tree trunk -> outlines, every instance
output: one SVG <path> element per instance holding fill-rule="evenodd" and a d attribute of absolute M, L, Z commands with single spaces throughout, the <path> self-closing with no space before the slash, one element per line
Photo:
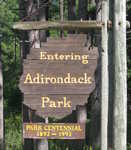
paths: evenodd
<path fill-rule="evenodd" d="M 113 149 L 116 150 L 126 150 L 127 148 L 127 140 L 126 142 L 127 136 L 127 65 L 126 46 L 126 0 L 120 0 L 122 1 L 116 0 L 114 0 L 114 4 L 113 2 L 114 7 L 113 12 L 114 16 L 113 21 L 114 22 L 113 27 L 113 34 L 114 44 L 113 42 L 114 50 L 114 109 L 113 118 L 114 122 L 113 126 L 114 140 Z"/>
<path fill-rule="evenodd" d="M 112 29 L 108 31 L 109 33 L 108 48 L 108 54 L 109 70 L 109 84 L 110 82 L 109 87 L 109 104 L 108 119 L 108 144 L 109 150 L 113 150 L 113 147 L 112 149 L 113 145 L 113 97 L 114 93 L 113 95 L 114 90 L 113 86 L 114 82 L 114 78 L 113 73 L 114 75 L 113 59 L 113 33 Z M 109 3 L 109 20 L 113 20 L 113 16 L 112 12 L 113 8 L 113 0 L 110 0 Z"/>
<path fill-rule="evenodd" d="M 100 147 L 100 141 L 101 125 L 101 107 L 100 109 L 101 105 L 101 99 L 100 95 L 101 89 L 101 35 L 99 31 L 97 34 L 96 32 L 97 36 L 96 41 L 98 48 L 99 53 L 99 57 L 98 64 L 96 72 L 96 88 L 91 97 L 91 127 L 90 134 L 91 138 L 90 136 L 91 141 L 90 142 L 93 148 L 93 150 L 94 150 L 98 147 Z M 96 15 L 97 21 L 100 21 L 101 19 L 101 0 L 96 0 Z"/>
<path fill-rule="evenodd" d="M 68 0 L 68 20 L 76 20 L 76 0 Z"/>
<path fill-rule="evenodd" d="M 68 0 L 68 20 L 76 20 L 76 0 Z M 69 31 L 69 34 L 71 34 L 75 33 L 75 31 Z"/>
<path fill-rule="evenodd" d="M 64 0 L 60 0 L 60 18 L 61 22 L 64 21 Z M 61 39 L 64 35 L 64 31 L 62 29 L 60 33 Z"/>
<path fill-rule="evenodd" d="M 28 41 L 28 36 L 27 32 L 21 32 L 20 34 L 20 38 L 21 44 L 20 42 L 21 56 L 21 64 L 23 64 L 23 59 L 25 59 L 27 54 L 29 51 L 29 42 L 27 46 L 27 43 L 24 41 Z M 21 0 L 19 0 L 19 5 L 20 13 L 19 11 L 20 19 L 21 19 L 25 18 L 27 14 L 27 13 L 26 9 L 25 9 L 27 5 L 25 1 Z M 29 109 L 24 105 L 22 105 L 22 112 L 23 118 L 23 122 L 28 122 L 29 120 Z M 23 149 L 25 150 L 29 149 L 27 150 L 33 150 L 33 140 L 29 140 L 25 139 L 22 141 L 24 141 L 23 145 Z M 23 67 L 21 67 L 21 74 L 23 71 Z"/>
<path fill-rule="evenodd" d="M 79 6 L 78 11 L 78 17 L 80 21 L 82 18 L 82 20 L 86 20 L 87 18 L 87 7 L 88 5 L 87 0 L 79 0 L 79 3 L 78 8 Z"/>
<path fill-rule="evenodd" d="M 4 108 L 3 103 L 3 80 L 2 67 L 1 52 L 1 36 L 0 39 L 0 149 L 3 150 L 4 150 L 4 111 L 3 113 L 4 109 L 3 106 Z"/>
<path fill-rule="evenodd" d="M 29 32 L 29 38 L 30 44 L 30 48 L 40 48 L 39 32 L 38 30 L 33 31 L 33 30 Z M 29 22 L 30 21 L 32 20 L 35 21 L 37 20 L 37 16 L 35 15 L 32 16 L 32 12 L 33 14 L 36 10 L 37 9 L 37 5 L 33 3 L 35 2 L 33 0 L 29 0 L 27 6 L 27 15 L 30 16 Z"/>
<path fill-rule="evenodd" d="M 48 7 L 42 7 L 44 8 L 40 8 L 42 9 L 40 10 L 38 18 L 39 18 L 39 21 L 46 21 L 48 18 L 47 19 L 48 15 Z M 45 41 L 46 43 L 46 39 L 47 37 L 46 38 L 47 35 L 47 34 L 45 30 L 40 30 L 40 47 L 43 47 L 44 43 Z M 38 7 L 41 7 L 42 1 L 43 0 L 40 0 L 40 6 Z"/>

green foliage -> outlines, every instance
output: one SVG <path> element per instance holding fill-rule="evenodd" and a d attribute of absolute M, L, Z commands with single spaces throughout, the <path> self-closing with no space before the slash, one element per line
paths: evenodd
<path fill-rule="evenodd" d="M 21 134 L 22 136 L 22 130 L 21 132 L 22 128 L 21 116 L 19 115 L 15 115 L 15 116 L 11 114 L 8 118 L 5 119 L 5 130 L 6 128 L 5 133 L 5 145 L 7 150 L 14 150 L 12 149 L 18 150 L 22 150 L 22 138 Z"/>
<path fill-rule="evenodd" d="M 17 0 L 9 0 L 5 2 L 3 2 L 0 6 L 0 32 L 1 32 L 3 36 L 2 41 L 2 58 L 3 68 L 4 86 L 4 98 L 5 110 L 9 112 L 10 111 L 12 107 L 13 112 L 21 111 L 20 110 L 21 104 L 21 96 L 20 92 L 18 88 L 19 79 L 20 71 L 20 53 L 18 43 L 18 39 L 15 40 L 15 36 L 16 36 L 14 32 L 11 28 L 15 20 L 18 20 L 18 16 L 14 10 L 12 9 L 17 8 L 18 8 L 18 4 Z"/>
<path fill-rule="evenodd" d="M 130 51 L 131 45 L 130 47 L 131 40 L 130 36 L 131 38 L 130 30 L 130 28 L 128 33 L 127 31 L 127 50 L 128 58 L 127 56 L 128 60 L 128 90 L 131 90 L 131 56 Z M 129 0 L 127 3 L 127 20 L 131 22 L 131 1 Z"/>
<path fill-rule="evenodd" d="M 18 42 L 18 39 L 15 40 L 15 33 L 11 28 L 14 22 L 15 21 L 19 19 L 17 12 L 12 9 L 14 9 L 18 8 L 18 1 L 16 0 L 8 0 L 1 2 L 0 9 L 0 34 L 2 34 L 1 44 L 2 52 L 3 75 L 4 83 L 4 104 L 5 124 L 5 145 L 7 150 L 11 150 L 13 149 L 17 150 L 21 150 L 22 145 L 22 141 L 21 137 L 22 137 L 21 129 L 22 124 L 21 123 L 21 115 L 18 114 L 18 112 L 21 112 L 21 95 L 18 87 L 20 72 L 20 54 Z"/>
<path fill-rule="evenodd" d="M 127 150 L 131 150 L 131 144 L 128 144 L 127 149 Z"/>

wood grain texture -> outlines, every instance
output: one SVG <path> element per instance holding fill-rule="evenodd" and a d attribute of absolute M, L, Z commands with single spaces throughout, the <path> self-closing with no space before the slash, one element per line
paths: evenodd
<path fill-rule="evenodd" d="M 92 21 L 60 21 L 56 22 L 46 21 L 47 22 L 43 21 L 35 21 L 31 22 L 31 21 L 29 22 L 18 22 L 13 25 L 13 29 L 22 30 L 40 30 L 44 29 L 42 30 L 52 29 L 56 29 L 71 30 L 82 30 L 93 29 L 97 29 L 101 30 L 102 24 L 102 22 Z"/>
<path fill-rule="evenodd" d="M 73 110 L 76 110 L 76 106 L 79 105 L 85 105 L 88 101 L 88 99 L 89 95 L 50 95 L 46 94 L 38 95 L 33 94 L 29 95 L 25 94 L 24 97 L 24 101 L 23 103 L 27 106 L 33 110 L 35 110 L 35 112 L 38 116 L 42 117 L 46 118 L 44 117 L 49 117 L 62 118 L 72 113 Z M 67 97 L 66 98 L 67 102 L 70 101 L 71 103 L 70 107 L 68 107 L 68 103 L 65 108 L 64 105 L 58 106 L 58 102 L 63 102 L 63 98 Z M 42 97 L 45 97 L 45 101 L 47 101 L 46 97 L 49 101 L 47 103 L 46 102 L 44 107 L 42 107 Z M 50 105 L 53 101 L 53 105 L 55 103 L 54 107 L 50 106 Z"/>
<path fill-rule="evenodd" d="M 61 39 L 49 38 L 42 48 L 37 48 L 31 49 L 29 54 L 28 54 L 26 59 L 24 59 L 23 64 L 23 73 L 21 77 L 19 86 L 21 90 L 24 94 L 24 99 L 23 104 L 35 111 L 35 114 L 41 117 L 52 117 L 61 118 L 66 116 L 72 113 L 72 111 L 76 110 L 76 106 L 80 105 L 81 106 L 86 104 L 90 93 L 95 89 L 95 72 L 97 65 L 98 53 L 98 49 L 95 47 L 90 47 L 89 43 L 87 44 L 87 37 L 83 34 L 78 35 L 68 35 L 68 37 Z M 40 59 L 41 52 L 47 55 L 52 55 L 54 60 Z M 55 78 L 56 81 L 58 78 L 62 78 L 62 82 L 58 83 L 59 82 L 53 83 L 49 79 L 48 83 L 44 82 L 47 80 L 44 78 Z M 48 97 L 49 103 L 44 103 L 45 107 L 42 107 L 42 97 Z M 65 59 L 59 59 L 55 58 L 55 53 L 59 56 L 63 56 L 70 55 L 69 59 L 63 58 Z M 29 80 L 26 80 L 28 75 L 32 78 L 37 78 L 33 84 L 30 84 Z M 77 82 L 72 82 L 70 78 L 76 78 Z M 83 82 L 82 83 L 78 82 L 78 78 L 82 78 Z M 78 59 L 74 59 L 74 55 L 79 55 Z M 88 78 L 90 78 L 90 82 L 87 81 Z M 86 43 L 88 47 L 84 47 Z M 71 101 L 71 105 L 67 102 Z M 66 97 L 66 100 L 62 99 Z M 65 78 L 67 79 L 65 83 Z M 61 103 L 60 105 L 57 103 Z"/>

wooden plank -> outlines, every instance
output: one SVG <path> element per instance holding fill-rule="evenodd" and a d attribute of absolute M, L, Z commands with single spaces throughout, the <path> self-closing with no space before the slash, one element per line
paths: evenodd
<path fill-rule="evenodd" d="M 47 42 L 53 41 L 64 40 L 69 41 L 70 40 L 71 41 L 76 40 L 80 40 L 81 41 L 86 39 L 87 41 L 87 34 L 69 34 L 66 36 L 61 38 L 59 37 L 49 37 L 47 38 Z"/>
<path fill-rule="evenodd" d="M 71 57 L 71 59 L 69 60 L 67 61 L 69 62 L 70 60 L 71 61 L 70 63 L 74 61 L 72 60 L 73 58 L 74 60 L 76 56 L 74 55 L 78 55 L 82 58 L 79 58 L 84 60 L 86 57 L 87 55 L 88 60 L 94 59 L 98 59 L 98 52 L 97 48 L 90 49 L 88 48 L 78 49 L 74 50 L 74 49 L 70 51 L 68 49 L 68 51 L 64 49 L 63 50 L 59 49 L 55 50 L 57 49 L 53 48 L 55 49 L 51 48 L 53 49 L 46 48 L 42 48 L 44 49 L 33 49 L 29 52 L 31 53 L 27 55 L 27 60 L 38 60 L 45 61 L 42 63 L 46 64 L 44 63 L 49 63 L 50 61 L 54 63 L 59 63 L 60 59 L 60 56 L 60 55 L 64 55 L 65 56 L 61 56 L 61 57 L 65 57 L 66 55 L 70 55 Z M 51 61 L 53 60 L 48 61 L 47 58 L 48 60 L 48 55 L 52 55 L 52 57 L 56 60 Z M 59 56 L 59 60 L 54 58 L 56 54 Z M 61 63 L 67 62 L 65 59 L 63 59 L 63 62 L 61 58 Z M 76 63 L 77 63 L 81 60 L 76 60 L 75 64 Z M 44 60 L 41 59 L 46 59 Z"/>
<path fill-rule="evenodd" d="M 95 86 L 95 81 L 94 76 L 91 76 L 85 73 L 86 74 L 75 75 L 77 74 L 62 74 L 62 76 L 61 73 L 56 75 L 53 74 L 49 76 L 47 75 L 45 79 L 50 78 L 50 82 L 48 79 L 48 83 L 36 83 L 30 84 L 29 82 L 25 84 L 26 83 L 24 83 L 27 76 L 22 76 L 20 85 L 20 89 L 21 89 L 23 93 L 28 94 L 33 94 L 31 93 L 39 94 L 43 94 L 41 93 L 48 94 L 46 93 L 53 94 L 75 94 L 75 93 L 79 95 L 80 94 L 89 94 L 94 90 Z M 33 74 L 35 75 L 30 74 L 30 75 L 32 79 L 34 78 L 43 75 L 40 73 L 38 74 Z M 83 83 L 79 83 L 80 78 L 84 79 L 82 80 Z M 75 84 L 74 81 L 72 80 L 76 80 Z M 61 79 L 58 78 L 56 77 L 60 77 Z M 53 75 L 53 79 L 52 76 Z M 55 81 L 55 85 L 54 83 Z"/>
<path fill-rule="evenodd" d="M 73 54 L 79 54 L 82 60 L 82 55 L 89 55 L 90 60 L 85 59 L 85 62 L 79 61 L 68 60 L 62 61 L 53 61 L 45 60 L 47 61 L 42 61 L 37 57 L 41 50 L 37 49 L 32 49 L 30 54 L 29 55 L 27 60 L 24 60 L 24 70 L 21 79 L 20 87 L 23 93 L 29 94 L 34 93 L 38 94 L 45 92 L 45 93 L 49 92 L 51 94 L 61 94 L 63 90 L 63 94 L 75 94 L 73 93 L 81 94 L 81 92 L 84 94 L 88 94 L 92 92 L 94 90 L 95 84 L 94 76 L 97 63 L 98 52 L 97 49 L 90 50 L 86 51 L 87 49 L 82 50 L 84 51 L 78 51 Z M 62 81 L 63 83 L 57 84 L 52 84 L 50 83 L 46 84 L 42 83 L 42 85 L 39 80 L 41 76 L 41 75 L 46 77 L 52 78 L 50 77 L 56 78 L 52 80 L 54 80 L 58 77 L 63 78 L 62 80 L 65 78 L 72 77 L 80 78 L 82 76 L 86 77 L 91 79 L 91 83 L 77 84 L 73 83 L 73 84 L 67 79 L 69 84 L 66 84 Z M 37 76 L 38 80 L 36 78 L 38 84 L 24 84 L 24 82 L 30 75 L 31 79 L 33 76 L 33 78 Z M 50 55 L 51 54 L 55 54 L 56 52 L 64 55 L 65 54 L 67 53 L 66 50 L 62 51 L 61 50 L 59 51 L 51 51 Z M 68 54 L 72 54 L 74 52 L 70 51 L 72 52 L 68 52 Z M 36 58 L 38 58 L 38 60 L 32 60 Z M 95 54 L 95 56 L 92 55 Z"/>
<path fill-rule="evenodd" d="M 24 94 L 24 101 L 23 103 L 27 106 L 33 110 L 35 110 L 37 115 L 39 115 L 41 117 L 50 117 L 61 118 L 66 116 L 72 113 L 73 110 L 76 110 L 76 106 L 79 105 L 85 105 L 87 102 L 87 98 L 88 100 L 89 95 L 53 95 L 43 94 L 39 95 L 31 94 L 30 95 Z"/>
<path fill-rule="evenodd" d="M 45 51 L 43 50 L 50 51 L 58 51 L 56 50 L 61 51 L 68 51 L 66 52 L 71 51 L 91 51 L 95 53 L 97 52 L 98 54 L 98 49 L 95 47 L 90 47 L 90 44 L 87 44 L 87 47 L 77 46 L 79 45 L 69 46 L 67 45 L 63 47 L 64 46 L 59 46 L 59 44 L 56 44 L 55 47 L 51 45 L 52 46 L 48 45 L 49 46 L 44 46 L 41 48 L 31 49 L 30 51 L 34 50 L 41 51 Z"/>
<path fill-rule="evenodd" d="M 43 68 L 43 66 L 42 63 L 34 63 L 38 61 L 31 62 L 29 65 L 29 62 L 25 63 L 24 67 L 24 71 L 22 76 L 20 80 L 20 87 L 23 93 L 29 94 L 34 93 L 41 93 L 45 92 L 45 93 L 49 92 L 50 93 L 55 94 L 55 92 L 60 94 L 64 93 L 65 94 L 71 94 L 73 91 L 73 95 L 75 93 L 79 94 L 84 93 L 82 94 L 87 94 L 91 93 L 94 89 L 95 85 L 95 81 L 94 76 L 95 70 L 97 63 L 96 61 L 92 60 L 93 61 L 89 61 L 89 64 L 84 66 L 85 65 L 78 65 L 75 67 L 70 66 L 63 64 L 60 63 L 59 65 L 51 65 L 45 64 Z M 31 81 L 36 80 L 36 82 L 34 81 L 32 85 Z M 30 80 L 27 79 L 30 78 Z M 47 80 L 48 77 L 48 82 Z M 81 77 L 81 82 L 80 80 Z"/>
<path fill-rule="evenodd" d="M 49 43 L 52 44 L 58 44 L 56 43 L 63 44 L 69 44 L 74 43 L 75 44 L 86 43 L 87 41 L 87 36 L 83 35 L 79 36 L 76 36 L 72 37 L 66 36 L 68 37 L 56 38 L 57 39 L 53 38 L 49 38 L 47 41 L 48 45 Z"/>
<path fill-rule="evenodd" d="M 81 30 L 94 29 L 98 29 L 100 30 L 102 26 L 102 22 L 94 21 L 57 21 L 59 22 L 53 21 L 55 22 L 48 21 L 44 22 L 46 21 L 37 21 L 29 22 L 25 21 L 27 22 L 18 22 L 13 25 L 13 29 L 22 30 L 42 30 L 42 29 L 44 30 L 51 29 L 72 30 Z"/>
<path fill-rule="evenodd" d="M 56 74 L 57 73 L 61 74 L 68 73 L 68 72 L 71 73 L 79 73 L 77 74 L 84 72 L 82 73 L 94 74 L 97 64 L 97 60 L 95 59 L 89 59 L 91 60 L 85 59 L 85 61 L 81 60 L 77 60 L 71 61 L 72 60 L 66 61 L 67 60 L 63 61 L 58 61 L 56 60 L 52 61 L 48 60 L 49 61 L 39 60 L 24 60 L 24 66 L 24 70 L 23 74 L 31 72 L 33 73 L 33 72 L 35 73 L 40 72 L 46 74 L 51 74 L 52 71 L 52 74 Z M 44 68 L 43 66 L 44 64 Z M 48 66 L 48 70 L 47 68 Z M 53 65 L 54 64 L 56 65 Z"/>
<path fill-rule="evenodd" d="M 63 39 L 57 40 L 53 39 L 55 40 L 51 39 L 53 40 L 48 40 L 47 43 L 50 44 L 63 44 L 61 43 L 66 44 L 74 44 L 74 43 L 78 44 L 78 45 L 82 43 L 86 43 L 87 41 L 87 39 L 72 39 L 68 38 L 70 39 L 65 38 L 67 39 L 61 38 Z"/>
<path fill-rule="evenodd" d="M 49 124 L 39 123 L 24 123 L 23 126 L 23 137 L 27 139 L 85 139 L 85 124 L 77 124 L 69 123 L 71 124 L 67 123 L 68 124 L 60 123 Z"/>
<path fill-rule="evenodd" d="M 59 46 L 63 47 L 61 46 L 66 47 L 67 45 L 70 46 L 79 46 L 83 47 L 86 46 L 86 41 L 80 42 L 81 41 L 77 42 L 79 41 L 73 41 L 75 42 L 71 41 L 63 42 L 65 41 L 61 41 L 57 42 L 49 42 L 42 44 L 45 46 L 53 46 L 53 47 L 57 46 L 58 43 L 59 45 Z"/>

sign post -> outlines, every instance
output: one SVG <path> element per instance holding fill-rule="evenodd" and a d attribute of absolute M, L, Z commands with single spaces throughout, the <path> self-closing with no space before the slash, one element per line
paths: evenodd
<path fill-rule="evenodd" d="M 114 23 L 113 24 L 113 34 L 114 40 L 113 44 L 114 50 L 114 112 L 113 116 L 114 124 L 113 124 L 114 140 L 113 149 L 116 150 L 126 150 L 127 148 L 127 104 L 127 65 L 126 46 L 126 0 L 120 0 L 122 1 L 116 0 L 115 0 L 113 4 L 113 10 L 114 8 L 113 15 L 114 16 L 113 19 Z M 118 139 L 119 136 L 119 141 Z"/>
<path fill-rule="evenodd" d="M 109 15 L 108 4 L 108 0 L 103 0 L 102 3 L 102 22 L 104 22 L 104 24 L 102 28 L 102 36 L 101 49 L 102 47 L 101 54 L 101 150 L 107 150 L 108 148 L 108 110 L 109 96 L 108 98 L 109 90 L 109 86 L 108 81 L 109 83 L 108 65 L 108 23 Z"/>

